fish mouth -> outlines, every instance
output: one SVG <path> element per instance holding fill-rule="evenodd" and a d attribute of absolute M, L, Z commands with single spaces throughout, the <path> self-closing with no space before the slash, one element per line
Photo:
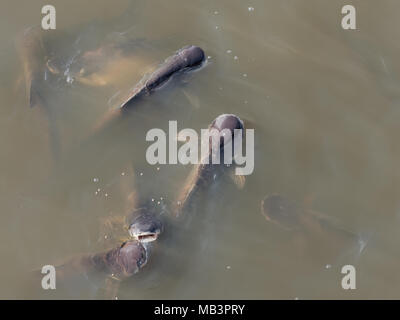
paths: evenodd
<path fill-rule="evenodd" d="M 131 237 L 141 243 L 147 243 L 152 242 L 158 239 L 159 234 L 161 233 L 163 228 L 161 223 L 155 216 L 148 214 L 142 214 L 135 218 L 133 222 L 129 225 L 128 231 Z"/>
<path fill-rule="evenodd" d="M 157 240 L 159 233 L 155 232 L 149 232 L 147 233 L 133 234 L 132 236 L 138 241 L 142 243 L 146 243 L 155 241 L 156 240 Z"/>

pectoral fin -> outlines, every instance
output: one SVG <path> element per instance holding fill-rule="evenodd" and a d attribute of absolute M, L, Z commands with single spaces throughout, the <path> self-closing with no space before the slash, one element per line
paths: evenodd
<path fill-rule="evenodd" d="M 124 216 L 128 215 L 132 210 L 138 207 L 138 194 L 136 190 L 135 178 L 134 169 L 131 165 L 128 165 L 124 171 L 119 174 L 121 175 L 117 178 L 118 180 L 118 185 L 119 193 L 122 197 L 123 202 L 124 204 L 123 208 Z"/>
<path fill-rule="evenodd" d="M 189 102 L 190 105 L 194 107 L 195 110 L 200 109 L 200 102 L 199 97 L 191 94 L 186 90 L 184 89 L 182 89 L 182 91 L 185 96 Z"/>
<path fill-rule="evenodd" d="M 236 185 L 239 190 L 243 189 L 244 188 L 246 179 L 244 175 L 236 175 L 234 170 L 231 170 L 230 175 L 230 177 L 235 185 Z"/>
<path fill-rule="evenodd" d="M 118 296 L 117 296 L 121 281 L 111 276 L 105 279 L 104 298 L 112 300 L 117 300 L 118 298 Z"/>
<path fill-rule="evenodd" d="M 37 88 L 37 86 L 36 82 L 31 80 L 29 84 L 27 86 L 27 95 L 28 101 L 30 108 L 32 108 L 38 104 L 42 103 L 41 102 L 41 99 L 39 91 Z"/>

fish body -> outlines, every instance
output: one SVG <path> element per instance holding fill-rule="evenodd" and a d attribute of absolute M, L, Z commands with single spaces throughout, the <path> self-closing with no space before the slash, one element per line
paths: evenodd
<path fill-rule="evenodd" d="M 124 101 L 116 108 L 111 110 L 102 117 L 94 127 L 94 132 L 102 131 L 102 129 L 127 112 L 143 97 L 152 94 L 156 89 L 160 88 L 174 76 L 183 72 L 189 71 L 200 67 L 205 60 L 205 56 L 204 51 L 199 47 L 190 45 L 184 47 L 168 58 L 154 72 L 149 75 L 145 75 L 139 82 L 126 96 L 122 101 Z"/>
<path fill-rule="evenodd" d="M 222 163 L 224 147 L 224 141 L 222 137 L 218 140 L 211 137 L 210 138 L 208 149 L 207 159 L 202 159 L 199 164 L 195 165 L 195 166 L 187 179 L 174 205 L 173 211 L 173 215 L 177 218 L 192 205 L 193 199 L 197 197 L 201 190 L 208 188 L 212 183 L 216 176 L 217 169 L 222 169 L 223 165 L 213 163 L 215 153 L 219 150 L 220 152 L 220 163 Z M 215 129 L 214 133 L 219 134 L 225 129 L 230 130 L 231 135 L 228 139 L 233 139 L 234 131 L 236 129 L 244 129 L 244 125 L 240 118 L 231 114 L 224 114 L 217 117 L 209 126 L 209 130 Z"/>
<path fill-rule="evenodd" d="M 179 50 L 172 56 L 166 59 L 166 61 L 150 75 L 148 79 L 139 83 L 131 93 L 126 101 L 121 104 L 120 108 L 128 108 L 135 99 L 145 94 L 149 94 L 156 89 L 160 87 L 174 75 L 180 72 L 200 67 L 205 59 L 204 51 L 199 47 L 191 45 L 190 46 L 186 46 Z"/>
<path fill-rule="evenodd" d="M 17 43 L 17 47 L 24 73 L 25 83 L 27 102 L 30 107 L 43 103 L 43 93 L 39 91 L 41 87 L 46 80 L 46 60 L 48 56 L 44 46 L 40 31 L 38 27 L 32 27 L 25 30 L 18 39 Z"/>

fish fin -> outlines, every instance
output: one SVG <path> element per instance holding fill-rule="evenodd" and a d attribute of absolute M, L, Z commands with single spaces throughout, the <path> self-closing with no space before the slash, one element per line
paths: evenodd
<path fill-rule="evenodd" d="M 56 115 L 51 108 L 51 103 L 49 106 L 48 100 L 44 98 L 41 92 L 36 85 L 32 82 L 31 88 L 29 96 L 29 102 L 30 108 L 36 107 L 39 108 L 37 112 L 41 114 L 46 120 L 48 140 L 50 146 L 50 150 L 53 160 L 59 160 L 61 155 L 62 150 L 61 145 L 61 134 Z"/>
<path fill-rule="evenodd" d="M 115 234 L 119 231 L 125 231 L 124 229 L 125 221 L 125 217 L 123 216 L 109 215 L 111 216 L 104 217 L 100 217 L 100 220 L 99 237 L 98 241 L 104 243 L 113 244 L 120 241 L 119 237 Z"/>
<path fill-rule="evenodd" d="M 303 210 L 309 213 L 313 217 L 320 222 L 325 225 L 335 226 L 336 227 L 340 225 L 340 221 L 334 217 L 328 215 L 312 209 L 314 203 L 316 198 L 316 193 L 312 192 L 305 197 L 303 201 L 303 207 L 302 205 Z"/>
<path fill-rule="evenodd" d="M 127 207 L 125 211 L 128 212 L 138 207 L 138 195 L 136 191 L 133 191 L 128 195 L 127 200 Z"/>
<path fill-rule="evenodd" d="M 120 173 L 120 189 L 121 193 L 125 194 L 125 196 L 129 194 L 134 190 L 135 180 L 134 170 L 132 166 L 128 165 L 123 172 Z"/>
<path fill-rule="evenodd" d="M 34 85 L 32 81 L 29 86 L 29 88 L 27 94 L 28 99 L 29 107 L 32 108 L 37 104 L 39 103 L 38 95 Z"/>
<path fill-rule="evenodd" d="M 32 108 L 36 106 L 37 105 L 43 105 L 45 104 L 45 100 L 43 97 L 41 92 L 42 88 L 40 86 L 44 83 L 40 81 L 40 79 L 39 75 L 35 74 L 35 76 L 34 74 L 30 80 L 31 81 L 27 81 L 27 92 L 26 92 L 28 100 L 29 106 Z"/>
<path fill-rule="evenodd" d="M 235 185 L 236 185 L 239 190 L 243 189 L 245 185 L 246 179 L 244 175 L 237 175 L 234 170 L 231 170 L 230 175 L 230 177 Z"/>
<path fill-rule="evenodd" d="M 358 235 L 347 227 L 348 226 L 345 226 L 343 222 L 336 218 L 323 213 L 317 212 L 313 210 L 307 210 L 315 219 L 317 221 L 323 226 L 329 229 L 334 230 L 337 232 L 340 232 L 350 238 L 357 239 L 359 238 L 359 235 Z"/>
<path fill-rule="evenodd" d="M 125 203 L 124 212 L 127 214 L 134 209 L 138 207 L 138 194 L 135 189 L 135 179 L 134 170 L 131 165 L 125 171 L 121 173 L 119 186 L 120 190 L 120 192 L 126 200 Z"/>
<path fill-rule="evenodd" d="M 21 75 L 17 77 L 14 87 L 14 93 L 17 94 L 19 92 L 24 90 L 25 89 L 24 86 L 24 77 Z"/>
<path fill-rule="evenodd" d="M 185 96 L 189 102 L 196 110 L 200 109 L 200 101 L 198 96 L 190 94 L 190 93 L 186 91 L 188 90 L 182 89 L 182 91 Z"/>
<path fill-rule="evenodd" d="M 112 276 L 108 276 L 105 280 L 104 297 L 107 299 L 113 300 L 117 300 L 118 298 L 118 296 L 117 296 L 121 281 L 120 280 L 115 278 Z"/>
<path fill-rule="evenodd" d="M 145 83 L 145 77 L 143 77 L 136 86 L 132 89 L 125 95 L 123 97 L 119 106 L 119 108 L 128 108 L 130 104 L 134 103 L 137 99 L 142 97 L 147 94 L 147 89 Z"/>

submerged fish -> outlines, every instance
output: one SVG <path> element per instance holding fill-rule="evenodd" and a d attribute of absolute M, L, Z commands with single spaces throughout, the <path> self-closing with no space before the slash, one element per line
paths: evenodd
<path fill-rule="evenodd" d="M 206 157 L 209 161 L 204 161 L 205 159 L 195 166 L 183 186 L 173 207 L 173 215 L 177 218 L 192 205 L 193 200 L 203 190 L 208 188 L 214 180 L 218 169 L 227 170 L 226 166 L 223 165 L 224 145 L 224 140 L 221 136 L 215 145 L 211 140 L 209 143 L 209 149 Z M 218 133 L 225 129 L 231 130 L 231 137 L 224 137 L 227 144 L 229 138 L 233 142 L 234 129 L 244 129 L 244 125 L 241 119 L 235 115 L 229 114 L 224 114 L 217 117 L 209 126 L 209 130 L 216 129 Z M 213 155 L 220 150 L 221 154 L 220 161 L 221 165 L 217 164 L 213 164 Z M 243 177 L 240 177 L 236 176 L 232 176 L 235 182 L 239 187 L 243 187 Z"/>
<path fill-rule="evenodd" d="M 27 101 L 30 107 L 33 107 L 38 104 L 42 104 L 44 99 L 43 94 L 40 90 L 41 85 L 46 81 L 46 60 L 48 59 L 48 55 L 44 46 L 41 34 L 41 30 L 37 27 L 32 27 L 27 29 L 21 34 L 17 40 L 17 48 L 23 68 L 25 83 Z"/>
<path fill-rule="evenodd" d="M 292 245 L 298 249 L 301 254 L 307 252 L 312 255 L 316 255 L 332 261 L 344 256 L 351 256 L 351 259 L 357 259 L 364 250 L 366 243 L 358 234 L 348 230 L 337 221 L 327 215 L 314 211 L 294 202 L 282 195 L 278 194 L 269 194 L 261 201 L 261 212 L 266 219 L 268 221 L 287 231 L 292 237 L 293 242 Z"/>
<path fill-rule="evenodd" d="M 143 95 L 148 94 L 160 87 L 173 76 L 180 72 L 192 70 L 201 66 L 205 59 L 204 51 L 199 47 L 191 45 L 192 46 L 186 46 L 179 50 L 172 56 L 166 59 L 166 61 L 143 82 L 137 85 L 131 93 L 125 102 L 123 102 L 120 108 L 127 108 L 133 101 L 135 99 Z"/>
<path fill-rule="evenodd" d="M 118 280 L 122 280 L 127 278 L 138 272 L 147 262 L 147 257 L 145 248 L 140 241 L 130 240 L 117 247 L 104 252 L 84 255 L 72 258 L 64 263 L 56 267 L 57 280 L 61 281 L 68 281 L 68 277 L 76 275 L 80 273 L 88 274 L 96 272 L 104 273 L 107 276 L 112 276 Z"/>
<path fill-rule="evenodd" d="M 48 129 L 48 137 L 50 145 L 50 150 L 54 159 L 59 157 L 61 148 L 60 143 L 60 133 L 56 121 L 54 106 L 50 95 L 55 89 L 56 78 L 48 69 L 46 63 L 49 58 L 49 54 L 46 49 L 42 37 L 42 30 L 38 27 L 32 27 L 25 30 L 17 39 L 17 49 L 23 69 L 25 82 L 26 102 L 30 107 L 36 107 L 34 112 L 38 112 L 45 119 Z"/>
<path fill-rule="evenodd" d="M 104 116 L 104 118 L 96 125 L 95 130 L 97 131 L 115 118 L 119 117 L 125 112 L 129 111 L 133 104 L 142 97 L 150 94 L 163 85 L 175 75 L 201 67 L 205 59 L 204 51 L 199 47 L 191 45 L 192 46 L 186 46 L 179 50 L 173 55 L 165 60 L 165 62 L 158 67 L 155 71 L 148 76 L 145 76 L 129 93 L 118 108 L 112 110 Z"/>
<path fill-rule="evenodd" d="M 117 88 L 124 87 L 128 81 L 146 71 L 151 61 L 143 50 L 147 46 L 147 42 L 143 39 L 129 39 L 122 37 L 112 38 L 109 36 L 96 47 L 85 50 L 77 45 L 74 46 L 74 50 L 66 56 L 62 53 L 58 53 L 48 60 L 47 65 L 50 72 L 61 77 L 66 83 L 85 85 L 93 87 L 111 86 Z"/>
<path fill-rule="evenodd" d="M 77 255 L 55 266 L 57 284 L 61 289 L 68 287 L 69 284 L 80 278 L 89 280 L 103 278 L 105 282 L 106 298 L 115 298 L 121 281 L 128 279 L 138 272 L 147 264 L 150 254 L 151 245 L 158 237 L 162 230 L 162 224 L 157 217 L 146 212 L 140 212 L 130 224 L 129 227 L 130 239 L 111 249 L 102 252 L 90 254 Z M 38 271 L 34 273 L 39 275 Z"/>
<path fill-rule="evenodd" d="M 333 219 L 326 215 L 317 212 L 300 205 L 280 194 L 269 194 L 262 200 L 261 209 L 262 213 L 267 220 L 279 226 L 284 229 L 292 231 L 297 230 L 302 230 L 309 233 L 327 232 L 327 230 L 333 231 L 337 233 L 339 232 L 350 237 L 355 236 L 355 234 L 338 225 L 340 224 Z"/>
<path fill-rule="evenodd" d="M 70 130 L 57 115 L 63 112 L 57 103 L 59 94 L 64 94 L 69 85 L 63 81 L 71 83 L 76 82 L 89 85 L 116 85 L 120 93 L 124 92 L 132 80 L 131 76 L 125 77 L 124 74 L 129 73 L 144 74 L 151 66 L 148 57 L 144 53 L 145 41 L 140 39 L 132 40 L 122 36 L 117 39 L 105 39 L 98 48 L 80 51 L 76 48 L 75 52 L 65 55 L 53 44 L 58 40 L 51 37 L 44 38 L 44 32 L 38 27 L 32 27 L 24 31 L 18 40 L 18 50 L 24 71 L 28 104 L 32 107 L 36 105 L 42 110 L 48 126 L 50 146 L 54 159 L 59 159 L 62 149 L 66 148 L 65 141 L 71 140 L 66 133 L 61 137 L 61 132 Z M 151 74 L 144 77 L 126 97 L 118 100 L 123 101 L 118 109 L 106 113 L 99 125 L 95 126 L 95 131 L 126 110 L 140 97 L 151 93 L 165 83 L 175 75 L 201 66 L 205 59 L 204 52 L 200 47 L 188 46 L 183 48 L 169 58 Z M 138 54 L 137 47 L 140 47 L 142 54 Z M 65 140 L 63 147 L 60 139 Z"/>

